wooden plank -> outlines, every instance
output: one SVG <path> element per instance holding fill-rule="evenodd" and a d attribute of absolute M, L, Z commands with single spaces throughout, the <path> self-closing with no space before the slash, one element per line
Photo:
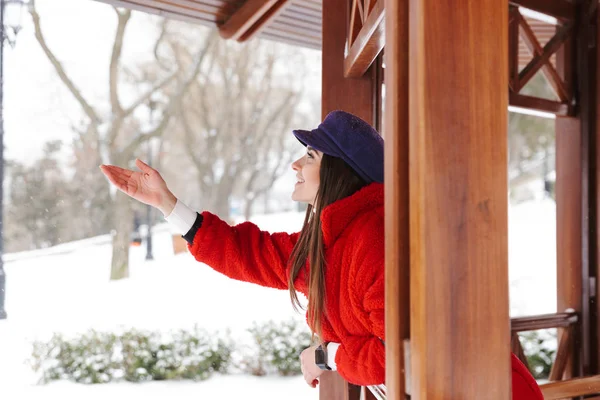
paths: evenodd
<path fill-rule="evenodd" d="M 519 58 L 519 12 L 517 7 L 511 6 L 509 8 L 509 85 L 512 90 L 516 91 L 518 86 Z"/>
<path fill-rule="evenodd" d="M 258 33 L 265 27 L 267 23 L 283 11 L 283 7 L 288 4 L 288 0 L 247 0 L 234 14 L 230 16 L 224 24 L 219 27 L 220 36 L 226 39 L 231 39 L 243 41 Z"/>
<path fill-rule="evenodd" d="M 586 395 L 587 394 L 600 394 L 600 375 L 593 376 L 549 383 L 541 385 L 539 385 L 545 400 L 549 400 L 569 398 Z"/>
<path fill-rule="evenodd" d="M 323 400 L 360 400 L 360 387 L 358 386 L 348 384 L 336 371 L 327 371 L 323 373 L 319 379 L 319 398 Z"/>
<path fill-rule="evenodd" d="M 594 142 L 595 149 L 594 156 L 595 174 L 592 183 L 595 196 L 595 241 L 593 242 L 596 258 L 592 271 L 596 281 L 595 293 L 591 293 L 596 296 L 595 306 L 592 310 L 592 324 L 595 329 L 593 338 L 594 347 L 591 355 L 594 366 L 592 373 L 600 374 L 600 300 L 600 279 L 600 266 L 597 264 L 600 259 L 600 234 L 598 229 L 600 229 L 600 81 L 597 69 L 600 64 L 600 47 L 598 45 L 600 38 L 600 11 L 596 16 L 596 35 L 595 58 L 596 66 L 593 70 L 596 72 L 595 83 L 595 93 L 596 97 L 595 108 L 595 118 Z"/>
<path fill-rule="evenodd" d="M 582 174 L 581 123 L 578 118 L 560 118 L 556 119 L 555 127 L 556 131 L 556 184 L 555 188 L 556 206 L 557 257 L 557 310 L 572 309 L 581 312 L 581 279 L 582 257 Z M 577 359 L 571 358 L 565 374 L 566 379 L 572 377 L 577 363 Z M 573 355 L 575 350 L 574 346 L 570 349 Z"/>
<path fill-rule="evenodd" d="M 524 365 L 529 369 L 528 361 L 521 344 L 520 339 L 517 333 L 513 333 L 511 337 L 511 350 Z"/>
<path fill-rule="evenodd" d="M 561 380 L 565 372 L 568 360 L 572 352 L 572 345 L 574 329 L 573 327 L 562 329 L 557 350 L 554 363 L 553 363 L 549 377 L 549 381 L 554 381 Z"/>
<path fill-rule="evenodd" d="M 328 0 L 323 3 L 322 15 L 323 21 L 322 58 L 322 119 L 331 111 L 339 109 L 355 114 L 371 124 L 375 123 L 375 115 L 372 103 L 374 81 L 372 71 L 359 78 L 353 79 L 344 78 L 344 53 L 347 33 L 346 26 L 347 22 L 346 17 L 349 13 L 350 2 L 346 0 Z M 319 397 L 323 400 L 346 400 L 353 389 L 352 385 L 348 385 L 337 373 L 326 372 L 322 377 L 319 387 Z"/>
<path fill-rule="evenodd" d="M 514 333 L 544 329 L 568 327 L 575 325 L 578 321 L 578 315 L 574 312 L 565 312 L 563 313 L 557 313 L 522 317 L 512 318 L 511 321 L 511 332 Z"/>
<path fill-rule="evenodd" d="M 344 62 L 345 77 L 355 78 L 362 76 L 371 65 L 383 48 L 385 43 L 384 0 L 378 0 L 351 46 L 347 56 Z"/>
<path fill-rule="evenodd" d="M 404 400 L 408 389 L 405 384 L 405 371 L 410 368 L 409 363 L 405 363 L 405 341 L 410 336 L 410 272 L 409 242 L 409 145 L 408 141 L 409 79 L 409 5 L 408 1 L 385 0 L 385 34 L 386 38 L 385 59 L 386 65 L 385 69 L 386 101 L 383 133 L 385 141 L 385 191 L 386 233 L 385 238 L 386 258 L 385 287 L 386 299 L 386 383 L 388 400 Z"/>
<path fill-rule="evenodd" d="M 340 18 L 341 15 L 348 15 L 349 2 L 342 0 L 329 0 L 323 3 L 322 76 L 322 113 L 323 117 L 331 111 L 341 109 L 355 114 L 362 118 L 369 123 L 373 123 L 374 117 L 371 102 L 372 102 L 373 82 L 369 75 L 354 79 L 348 79 L 344 77 L 344 52 L 346 41 L 346 26 L 347 22 L 345 18 Z"/>
<path fill-rule="evenodd" d="M 553 54 L 562 46 L 564 42 L 568 40 L 574 24 L 570 23 L 562 27 L 555 35 L 543 48 L 541 54 L 535 54 L 533 59 L 519 72 L 519 86 L 517 92 L 528 83 L 531 78 L 536 74 L 538 70 L 548 63 Z"/>
<path fill-rule="evenodd" d="M 570 100 L 570 93 L 568 93 L 566 87 L 558 73 L 550 62 L 547 62 L 542 65 L 542 71 L 548 82 L 552 87 L 554 92 L 562 103 Z M 521 37 L 531 53 L 536 57 L 542 57 L 544 51 L 541 46 L 532 29 L 525 19 L 518 13 L 516 18 L 518 21 L 520 29 L 522 33 Z M 523 87 L 522 83 L 515 86 L 518 87 Z M 566 41 L 569 40 L 567 37 Z"/>
<path fill-rule="evenodd" d="M 574 2 L 572 2 L 565 0 L 509 0 L 509 5 L 521 6 L 556 18 L 561 21 L 574 21 L 576 10 Z"/>
<path fill-rule="evenodd" d="M 492 394 L 494 399 L 511 399 L 510 354 L 510 328 L 508 304 L 508 251 L 507 148 L 506 144 L 508 93 L 508 8 L 505 2 L 458 0 L 443 2 L 432 0 L 410 0 L 410 52 L 409 161 L 410 201 L 411 375 L 411 399 L 486 399 Z M 485 358 L 480 352 L 475 349 L 485 349 Z"/>
<path fill-rule="evenodd" d="M 517 107 L 554 114 L 558 116 L 567 116 L 571 111 L 568 104 L 546 99 L 524 95 L 510 91 L 509 96 L 510 105 Z"/>

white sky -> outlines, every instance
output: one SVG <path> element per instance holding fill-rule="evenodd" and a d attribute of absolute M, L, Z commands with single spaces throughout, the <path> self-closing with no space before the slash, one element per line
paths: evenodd
<path fill-rule="evenodd" d="M 23 12 L 22 28 L 15 49 L 5 48 L 5 137 L 6 157 L 30 162 L 40 155 L 43 143 L 52 139 L 70 140 L 72 134 L 70 126 L 81 117 L 80 108 L 60 80 L 35 39 L 33 25 L 29 13 Z M 36 7 L 41 18 L 42 30 L 51 49 L 63 64 L 88 101 L 93 104 L 105 102 L 108 77 L 108 65 L 117 18 L 111 6 L 91 0 L 36 0 Z M 150 57 L 149 50 L 154 37 L 147 24 L 149 20 L 160 17 L 135 12 L 129 24 L 123 52 L 124 63 Z M 298 50 L 306 53 L 315 69 L 320 69 L 320 52 L 308 50 Z M 308 86 L 320 91 L 320 81 Z"/>

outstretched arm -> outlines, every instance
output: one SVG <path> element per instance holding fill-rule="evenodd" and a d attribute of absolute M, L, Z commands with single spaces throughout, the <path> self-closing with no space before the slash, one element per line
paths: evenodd
<path fill-rule="evenodd" d="M 271 234 L 260 230 L 257 226 L 249 222 L 232 227 L 211 213 L 205 212 L 200 215 L 175 198 L 158 172 L 141 161 L 136 159 L 136 165 L 141 171 L 133 171 L 110 165 L 101 165 L 101 169 L 113 185 L 134 199 L 159 209 L 170 223 L 181 232 L 189 243 L 189 249 L 196 259 L 210 266 L 214 269 L 232 278 L 265 286 L 283 289 L 287 288 L 287 264 L 294 246 L 298 238 L 298 234 L 278 233 Z M 298 276 L 298 289 L 302 290 L 302 277 Z"/>

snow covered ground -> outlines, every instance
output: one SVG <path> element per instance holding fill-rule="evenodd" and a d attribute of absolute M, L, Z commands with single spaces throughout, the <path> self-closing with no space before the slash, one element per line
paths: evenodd
<path fill-rule="evenodd" d="M 197 325 L 212 331 L 230 329 L 233 337 L 240 341 L 248 340 L 245 331 L 255 321 L 305 319 L 291 308 L 288 293 L 231 280 L 198 263 L 188 254 L 173 255 L 170 232 L 165 226 L 155 228 L 154 261 L 145 261 L 145 247 L 131 248 L 131 277 L 127 280 L 109 282 L 110 246 L 108 235 L 38 251 L 5 255 L 7 278 L 6 308 L 10 318 L 0 322 L 0 384 L 2 400 L 39 399 L 116 399 L 138 397 L 146 400 L 172 398 L 183 399 L 203 399 L 207 398 L 318 399 L 318 391 L 307 386 L 301 378 L 255 377 L 244 375 L 215 376 L 204 382 L 154 382 L 142 384 L 123 383 L 91 386 L 62 382 L 41 386 L 35 385 L 36 378 L 24 362 L 30 353 L 32 340 L 47 338 L 54 332 L 73 334 L 93 328 L 100 330 L 114 330 L 120 327 L 132 327 L 165 331 Z M 511 316 L 555 312 L 555 210 L 553 201 L 543 200 L 526 203 L 510 209 L 509 238 L 510 246 Z M 287 213 L 254 218 L 262 228 L 272 231 L 296 229 L 301 226 L 303 214 Z"/>

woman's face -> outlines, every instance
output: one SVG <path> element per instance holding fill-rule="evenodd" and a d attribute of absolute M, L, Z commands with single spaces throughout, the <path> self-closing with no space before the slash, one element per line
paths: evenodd
<path fill-rule="evenodd" d="M 292 200 L 300 202 L 304 202 L 313 205 L 318 191 L 320 180 L 320 166 L 323 153 L 307 146 L 307 151 L 305 155 L 292 163 L 292 169 L 296 172 L 297 182 L 294 190 L 292 194 Z"/>

